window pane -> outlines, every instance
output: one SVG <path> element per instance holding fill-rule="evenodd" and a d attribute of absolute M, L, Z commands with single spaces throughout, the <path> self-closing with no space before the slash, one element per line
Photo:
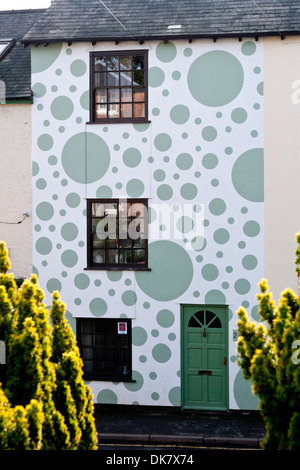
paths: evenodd
<path fill-rule="evenodd" d="M 119 118 L 120 116 L 120 106 L 116 104 L 113 104 L 108 106 L 108 117 L 111 118 Z"/>
<path fill-rule="evenodd" d="M 95 107 L 96 113 L 95 112 L 96 118 L 106 118 L 107 116 L 107 106 L 105 105 L 99 105 L 97 103 Z"/>
<path fill-rule="evenodd" d="M 107 85 L 110 86 L 119 86 L 119 72 L 108 72 L 107 75 Z"/>
<path fill-rule="evenodd" d="M 135 85 L 139 85 L 143 86 L 144 84 L 144 71 L 135 71 L 134 73 L 133 84 Z"/>
<path fill-rule="evenodd" d="M 132 117 L 132 105 L 131 103 L 129 104 L 122 104 L 121 109 L 121 117 L 127 118 Z"/>
<path fill-rule="evenodd" d="M 122 88 L 121 91 L 121 101 L 124 102 L 131 102 L 132 100 L 132 89 L 130 88 Z"/>
<path fill-rule="evenodd" d="M 145 100 L 145 89 L 143 88 L 139 89 L 134 89 L 134 92 L 133 101 L 138 102 L 144 102 Z"/>
<path fill-rule="evenodd" d="M 95 73 L 94 78 L 95 76 L 95 87 L 107 86 L 107 74 L 105 73 Z"/>
<path fill-rule="evenodd" d="M 119 262 L 123 264 L 131 264 L 132 262 L 132 252 L 131 250 L 121 249 L 120 252 L 120 260 Z"/>
<path fill-rule="evenodd" d="M 120 75 L 120 85 L 123 86 L 127 86 L 131 85 L 132 81 L 132 72 L 121 72 Z"/>
<path fill-rule="evenodd" d="M 144 56 L 142 55 L 136 55 L 138 56 L 133 56 L 133 69 L 138 70 L 144 70 Z"/>
<path fill-rule="evenodd" d="M 145 262 L 145 251 L 142 249 L 135 249 L 137 250 L 133 250 L 133 263 L 140 264 L 144 264 Z"/>
<path fill-rule="evenodd" d="M 83 359 L 88 359 L 92 360 L 93 358 L 93 348 L 82 348 L 82 353 Z"/>
<path fill-rule="evenodd" d="M 96 264 L 101 264 L 105 262 L 105 250 L 98 250 L 98 249 L 93 251 L 93 262 Z"/>
<path fill-rule="evenodd" d="M 105 247 L 105 240 L 103 236 L 103 239 L 100 239 L 96 234 L 94 235 L 93 236 L 93 248 L 96 249 L 100 249 Z"/>
<path fill-rule="evenodd" d="M 107 70 L 119 70 L 119 57 L 115 56 L 109 56 L 106 58 Z"/>
<path fill-rule="evenodd" d="M 111 248 L 115 249 L 118 248 L 118 240 L 117 240 L 114 238 L 108 238 L 106 241 L 106 246 L 107 248 Z"/>
<path fill-rule="evenodd" d="M 106 250 L 106 262 L 110 264 L 114 264 L 118 263 L 118 250 L 117 250 L 109 249 L 111 250 Z"/>
<path fill-rule="evenodd" d="M 119 89 L 114 89 L 114 88 L 112 89 L 108 89 L 108 101 L 111 102 L 119 102 Z"/>
<path fill-rule="evenodd" d="M 95 71 L 105 71 L 106 69 L 106 57 L 104 56 L 100 56 L 95 58 Z"/>
<path fill-rule="evenodd" d="M 107 102 L 107 94 L 106 89 L 97 89 L 95 92 L 95 99 L 96 103 L 103 103 Z"/>
<path fill-rule="evenodd" d="M 81 321 L 81 333 L 92 333 L 93 331 L 93 320 L 85 320 Z"/>
<path fill-rule="evenodd" d="M 91 346 L 93 345 L 93 341 L 92 340 L 93 336 L 90 334 L 82 334 L 81 341 L 82 346 Z"/>
<path fill-rule="evenodd" d="M 104 209 L 105 205 L 102 203 L 92 203 L 92 216 L 95 217 L 95 216 L 102 217 L 104 214 Z"/>
<path fill-rule="evenodd" d="M 121 56 L 120 59 L 120 70 L 124 70 L 125 69 L 130 70 L 132 67 L 132 56 Z"/>
<path fill-rule="evenodd" d="M 135 103 L 134 106 L 134 117 L 145 117 L 145 104 L 143 103 Z"/>
<path fill-rule="evenodd" d="M 93 373 L 93 361 L 84 360 L 84 372 L 88 374 L 91 373 Z"/>

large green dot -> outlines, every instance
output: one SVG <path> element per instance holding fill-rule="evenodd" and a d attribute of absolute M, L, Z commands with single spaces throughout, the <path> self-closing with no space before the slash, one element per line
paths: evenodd
<path fill-rule="evenodd" d="M 135 392 L 139 390 L 143 387 L 144 381 L 144 379 L 142 375 L 138 372 L 134 370 L 132 372 L 132 378 L 133 382 L 124 382 L 124 385 L 126 389 L 130 391 Z"/>
<path fill-rule="evenodd" d="M 60 120 L 64 120 L 68 119 L 72 114 L 74 109 L 73 101 L 72 103 L 71 99 L 65 96 L 59 96 L 55 98 L 51 104 L 51 112 L 54 118 Z"/>
<path fill-rule="evenodd" d="M 77 288 L 82 290 L 86 289 L 89 285 L 90 283 L 90 279 L 87 275 L 83 273 L 80 273 L 75 276 L 74 283 Z"/>
<path fill-rule="evenodd" d="M 264 202 L 264 152 L 262 148 L 255 148 L 247 151 L 240 155 L 234 164 L 232 170 L 232 181 L 235 189 L 239 195 L 248 200 L 254 202 Z"/>
<path fill-rule="evenodd" d="M 253 220 L 250 220 L 246 222 L 243 227 L 243 231 L 245 234 L 246 235 L 250 237 L 254 237 L 258 235 L 260 232 L 260 227 L 259 223 Z"/>
<path fill-rule="evenodd" d="M 100 317 L 102 316 L 106 313 L 107 309 L 107 305 L 104 299 L 100 298 L 95 298 L 90 302 L 89 307 L 89 309 L 93 316 Z"/>
<path fill-rule="evenodd" d="M 47 202 L 42 202 L 38 204 L 36 208 L 36 213 L 39 219 L 44 221 L 48 221 L 49 220 L 53 217 L 54 213 L 54 210 L 53 205 Z"/>
<path fill-rule="evenodd" d="M 73 61 L 70 67 L 70 70 L 73 76 L 74 75 L 76 77 L 80 77 L 84 75 L 87 69 L 87 67 L 84 61 L 80 59 L 76 59 L 78 60 Z"/>
<path fill-rule="evenodd" d="M 128 148 L 123 154 L 123 161 L 125 165 L 131 168 L 133 168 L 139 165 L 142 159 L 141 154 L 139 150 L 135 148 Z"/>
<path fill-rule="evenodd" d="M 209 202 L 209 209 L 212 214 L 216 216 L 218 216 L 224 213 L 226 209 L 226 204 L 223 199 L 217 198 L 216 198 Z"/>
<path fill-rule="evenodd" d="M 136 327 L 132 328 L 132 344 L 136 346 L 140 346 L 145 344 L 147 340 L 147 333 L 145 329 L 141 327 Z"/>
<path fill-rule="evenodd" d="M 157 195 L 160 200 L 168 200 L 172 198 L 173 194 L 173 190 L 171 186 L 167 184 L 163 184 L 159 186 L 157 190 Z"/>
<path fill-rule="evenodd" d="M 227 52 L 218 50 L 204 53 L 193 62 L 188 72 L 188 83 L 189 89 L 193 97 L 199 102 L 205 105 L 213 107 L 222 106 L 227 104 L 235 99 L 239 94 L 242 88 L 244 80 L 244 73 L 242 65 L 236 57 Z"/>
<path fill-rule="evenodd" d="M 170 403 L 174 406 L 180 406 L 181 402 L 181 388 L 179 387 L 173 387 L 169 392 L 168 396 Z"/>
<path fill-rule="evenodd" d="M 223 228 L 219 228 L 221 229 L 218 229 L 214 232 L 213 237 L 216 243 L 220 244 L 224 244 L 227 243 L 230 237 L 230 236 L 229 232 L 225 229 Z"/>
<path fill-rule="evenodd" d="M 152 355 L 155 361 L 159 362 L 160 363 L 164 363 L 168 361 L 170 359 L 171 355 L 171 351 L 169 347 L 166 345 L 161 343 L 154 346 L 154 348 L 152 350 Z"/>
<path fill-rule="evenodd" d="M 104 389 L 100 391 L 97 396 L 97 403 L 112 404 L 116 404 L 118 403 L 118 399 L 116 394 L 111 390 L 107 389 Z"/>
<path fill-rule="evenodd" d="M 78 207 L 81 201 L 81 200 L 80 196 L 76 193 L 71 193 L 66 196 L 66 201 L 67 205 L 71 208 L 75 208 Z"/>
<path fill-rule="evenodd" d="M 205 169 L 213 169 L 217 166 L 218 162 L 218 158 L 215 154 L 211 153 L 210 153 L 203 155 L 202 163 Z"/>
<path fill-rule="evenodd" d="M 202 129 L 202 136 L 205 141 L 211 142 L 215 140 L 217 136 L 217 130 L 212 126 L 207 126 Z"/>
<path fill-rule="evenodd" d="M 62 151 L 62 164 L 65 171 L 70 178 L 75 181 L 83 184 L 96 182 L 103 177 L 107 171 L 110 163 L 110 153 L 106 142 L 99 136 L 93 133 L 88 132 L 88 133 L 83 132 L 74 135 L 67 141 Z"/>
<path fill-rule="evenodd" d="M 259 405 L 259 401 L 256 395 L 253 394 L 252 389 L 252 384 L 251 380 L 247 380 L 244 378 L 243 371 L 240 369 L 236 376 L 234 381 L 233 388 L 234 397 L 239 408 L 242 409 L 254 410 L 258 410 Z"/>
<path fill-rule="evenodd" d="M 242 264 L 245 269 L 250 270 L 255 269 L 258 263 L 258 262 L 257 258 L 253 255 L 246 255 L 242 260 Z"/>
<path fill-rule="evenodd" d="M 235 282 L 234 287 L 236 292 L 241 295 L 244 295 L 248 293 L 251 287 L 251 286 L 250 282 L 246 279 L 240 278 L 242 279 L 239 279 Z"/>
<path fill-rule="evenodd" d="M 39 47 L 32 48 L 31 61 L 31 67 L 32 73 L 38 73 L 43 71 L 49 68 L 55 61 L 58 57 L 61 51 L 62 47 L 62 43 L 57 43 L 53 44 L 49 44 L 46 49 L 43 45 L 37 46 Z"/>
<path fill-rule="evenodd" d="M 78 256 L 76 252 L 73 250 L 69 250 L 71 249 L 67 250 L 66 250 L 62 253 L 61 258 L 62 264 L 67 267 L 74 267 L 76 264 L 78 260 Z"/>
<path fill-rule="evenodd" d="M 231 116 L 231 120 L 232 118 L 233 122 L 240 124 L 246 121 L 247 117 L 247 112 L 245 109 L 241 108 L 236 108 L 232 111 Z"/>
<path fill-rule="evenodd" d="M 63 239 L 67 241 L 71 241 L 75 240 L 78 234 L 78 230 L 77 226 L 73 223 L 69 222 L 69 223 L 64 224 L 61 229 L 61 234 Z"/>
<path fill-rule="evenodd" d="M 159 43 L 156 49 L 156 55 L 158 59 L 162 62 L 166 63 L 170 62 L 176 57 L 177 51 L 176 46 L 170 41 L 166 42 L 168 43 L 162 42 Z"/>
<path fill-rule="evenodd" d="M 159 325 L 164 328 L 168 328 L 172 326 L 175 320 L 175 318 L 174 313 L 167 309 L 162 309 L 164 310 L 161 310 L 157 313 L 156 320 Z"/>
<path fill-rule="evenodd" d="M 186 153 L 181 153 L 176 159 L 176 164 L 178 168 L 182 170 L 186 170 L 190 169 L 193 164 L 193 158 L 190 154 Z"/>
<path fill-rule="evenodd" d="M 183 198 L 187 200 L 191 200 L 195 198 L 197 196 L 198 190 L 196 186 L 192 183 L 187 183 L 183 184 L 180 190 L 180 193 Z"/>
<path fill-rule="evenodd" d="M 49 136 L 51 135 L 45 133 L 45 134 L 40 135 L 37 141 L 38 147 L 43 151 L 47 151 L 51 149 L 54 143 L 52 136 Z"/>
<path fill-rule="evenodd" d="M 135 292 L 132 290 L 128 290 L 124 292 L 121 297 L 122 298 L 122 302 L 127 306 L 131 306 L 135 304 L 136 304 L 137 300 L 137 296 Z"/>
<path fill-rule="evenodd" d="M 256 46 L 254 42 L 252 41 L 247 41 L 242 45 L 241 50 L 244 55 L 249 56 L 254 54 L 256 50 Z"/>
<path fill-rule="evenodd" d="M 62 289 L 62 285 L 60 281 L 58 279 L 54 278 L 48 280 L 46 285 L 48 292 L 52 293 L 52 292 L 56 291 L 60 291 Z"/>
<path fill-rule="evenodd" d="M 171 109 L 170 113 L 170 117 L 173 122 L 180 125 L 185 123 L 188 121 L 190 114 L 189 108 L 187 106 L 183 105 L 176 105 Z"/>
<path fill-rule="evenodd" d="M 205 296 L 205 303 L 208 304 L 215 304 L 222 305 L 226 304 L 226 300 L 225 296 L 220 290 L 216 289 L 211 289 L 213 290 L 208 291 Z"/>
<path fill-rule="evenodd" d="M 207 264 L 205 265 L 204 265 L 201 271 L 203 278 L 208 281 L 212 281 L 216 280 L 219 274 L 218 268 L 215 265 L 211 264 Z"/>
<path fill-rule="evenodd" d="M 134 178 L 134 179 L 129 180 L 126 186 L 126 190 L 128 195 L 131 197 L 140 197 L 143 193 L 145 188 L 143 183 L 141 180 L 137 179 Z"/>
<path fill-rule="evenodd" d="M 32 86 L 32 90 L 35 97 L 43 97 L 46 93 L 46 86 L 41 83 L 36 83 Z"/>
<path fill-rule="evenodd" d="M 162 301 L 174 300 L 179 297 L 188 289 L 193 277 L 193 264 L 186 250 L 174 242 L 163 240 L 150 243 L 148 249 L 149 265 L 151 268 L 151 272 L 136 272 L 135 275 L 137 283 L 140 288 L 145 294 L 154 299 Z"/>
<path fill-rule="evenodd" d="M 38 253 L 44 255 L 46 255 L 50 253 L 52 249 L 52 244 L 51 240 L 46 237 L 40 237 L 36 242 L 35 247 Z"/>
<path fill-rule="evenodd" d="M 148 75 L 149 86 L 154 88 L 159 86 L 163 83 L 165 76 L 165 75 L 162 69 L 154 66 L 149 68 Z"/>
<path fill-rule="evenodd" d="M 162 151 L 162 152 L 166 151 L 170 148 L 172 144 L 172 140 L 170 136 L 168 134 L 164 133 L 161 133 L 157 135 L 154 140 L 154 144 L 157 150 Z"/>

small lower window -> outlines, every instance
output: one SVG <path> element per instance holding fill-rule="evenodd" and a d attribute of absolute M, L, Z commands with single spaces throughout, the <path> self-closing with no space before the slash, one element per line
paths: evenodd
<path fill-rule="evenodd" d="M 108 380 L 131 381 L 132 371 L 131 338 L 131 320 L 125 319 L 85 319 L 81 318 L 77 320 L 77 338 L 80 351 L 84 366 L 84 378 L 92 380 Z"/>

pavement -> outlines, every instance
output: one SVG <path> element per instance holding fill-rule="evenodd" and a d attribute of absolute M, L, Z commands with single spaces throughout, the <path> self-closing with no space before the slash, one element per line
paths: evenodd
<path fill-rule="evenodd" d="M 265 433 L 264 424 L 259 412 L 243 412 L 239 411 L 221 412 L 199 412 L 183 411 L 177 408 L 169 408 L 116 405 L 95 405 L 95 420 L 99 444 L 128 444 L 159 445 L 159 444 L 206 447 L 226 447 L 259 449 Z"/>

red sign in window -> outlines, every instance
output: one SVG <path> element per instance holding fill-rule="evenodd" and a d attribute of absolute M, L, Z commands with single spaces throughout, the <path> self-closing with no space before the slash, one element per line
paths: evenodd
<path fill-rule="evenodd" d="M 127 334 L 127 323 L 125 322 L 118 322 L 118 334 Z"/>

